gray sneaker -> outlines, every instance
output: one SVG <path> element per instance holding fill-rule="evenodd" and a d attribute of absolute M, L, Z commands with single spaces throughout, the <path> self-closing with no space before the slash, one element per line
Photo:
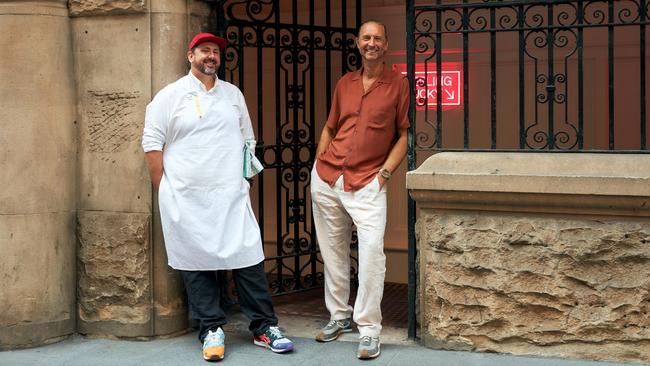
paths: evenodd
<path fill-rule="evenodd" d="M 318 341 L 323 342 L 327 342 L 332 341 L 336 339 L 343 333 L 352 332 L 351 320 L 348 318 L 341 320 L 332 320 L 324 327 L 320 331 L 315 338 Z"/>
<path fill-rule="evenodd" d="M 357 357 L 360 359 L 367 359 L 376 358 L 380 353 L 380 344 L 379 337 L 362 336 L 360 341 L 357 352 Z"/>

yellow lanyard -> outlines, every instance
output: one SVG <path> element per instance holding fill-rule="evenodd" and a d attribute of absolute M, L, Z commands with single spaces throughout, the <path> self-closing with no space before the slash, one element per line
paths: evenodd
<path fill-rule="evenodd" d="M 202 119 L 203 113 L 202 115 L 200 103 L 198 95 L 195 95 L 195 102 L 197 109 L 198 114 L 200 119 Z"/>

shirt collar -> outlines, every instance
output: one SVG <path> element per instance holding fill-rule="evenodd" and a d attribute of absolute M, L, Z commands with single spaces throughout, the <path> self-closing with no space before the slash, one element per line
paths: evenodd
<path fill-rule="evenodd" d="M 219 80 L 217 76 L 215 74 L 215 85 L 210 90 L 206 90 L 206 89 L 205 85 L 190 71 L 188 73 L 189 78 L 192 86 L 195 88 L 205 92 L 210 93 L 214 92 L 219 84 Z"/>
<path fill-rule="evenodd" d="M 381 83 L 385 83 L 387 84 L 391 83 L 390 71 L 390 67 L 384 62 L 383 64 L 382 62 L 383 67 L 382 72 L 380 76 L 376 81 Z M 363 67 L 358 70 L 354 72 L 352 76 L 352 80 L 357 80 L 361 79 L 364 68 L 365 67 Z"/>

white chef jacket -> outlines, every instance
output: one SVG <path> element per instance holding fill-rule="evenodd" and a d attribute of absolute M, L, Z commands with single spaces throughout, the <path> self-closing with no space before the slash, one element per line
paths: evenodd
<path fill-rule="evenodd" d="M 163 151 L 163 163 L 164 171 L 159 190 L 159 207 L 169 266 L 181 270 L 211 270 L 245 268 L 261 262 L 264 258 L 259 227 L 252 211 L 249 195 L 249 185 L 243 176 L 243 148 L 245 139 L 254 138 L 251 122 L 243 95 L 237 87 L 225 81 L 217 79 L 214 87 L 210 91 L 191 73 L 163 88 L 146 108 L 145 123 L 142 142 L 144 151 Z"/>

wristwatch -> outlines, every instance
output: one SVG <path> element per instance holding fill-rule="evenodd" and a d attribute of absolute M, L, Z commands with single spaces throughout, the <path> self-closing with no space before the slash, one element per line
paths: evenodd
<path fill-rule="evenodd" d="M 389 170 L 385 168 L 381 168 L 378 173 L 380 176 L 387 180 L 392 176 L 392 174 Z"/>

